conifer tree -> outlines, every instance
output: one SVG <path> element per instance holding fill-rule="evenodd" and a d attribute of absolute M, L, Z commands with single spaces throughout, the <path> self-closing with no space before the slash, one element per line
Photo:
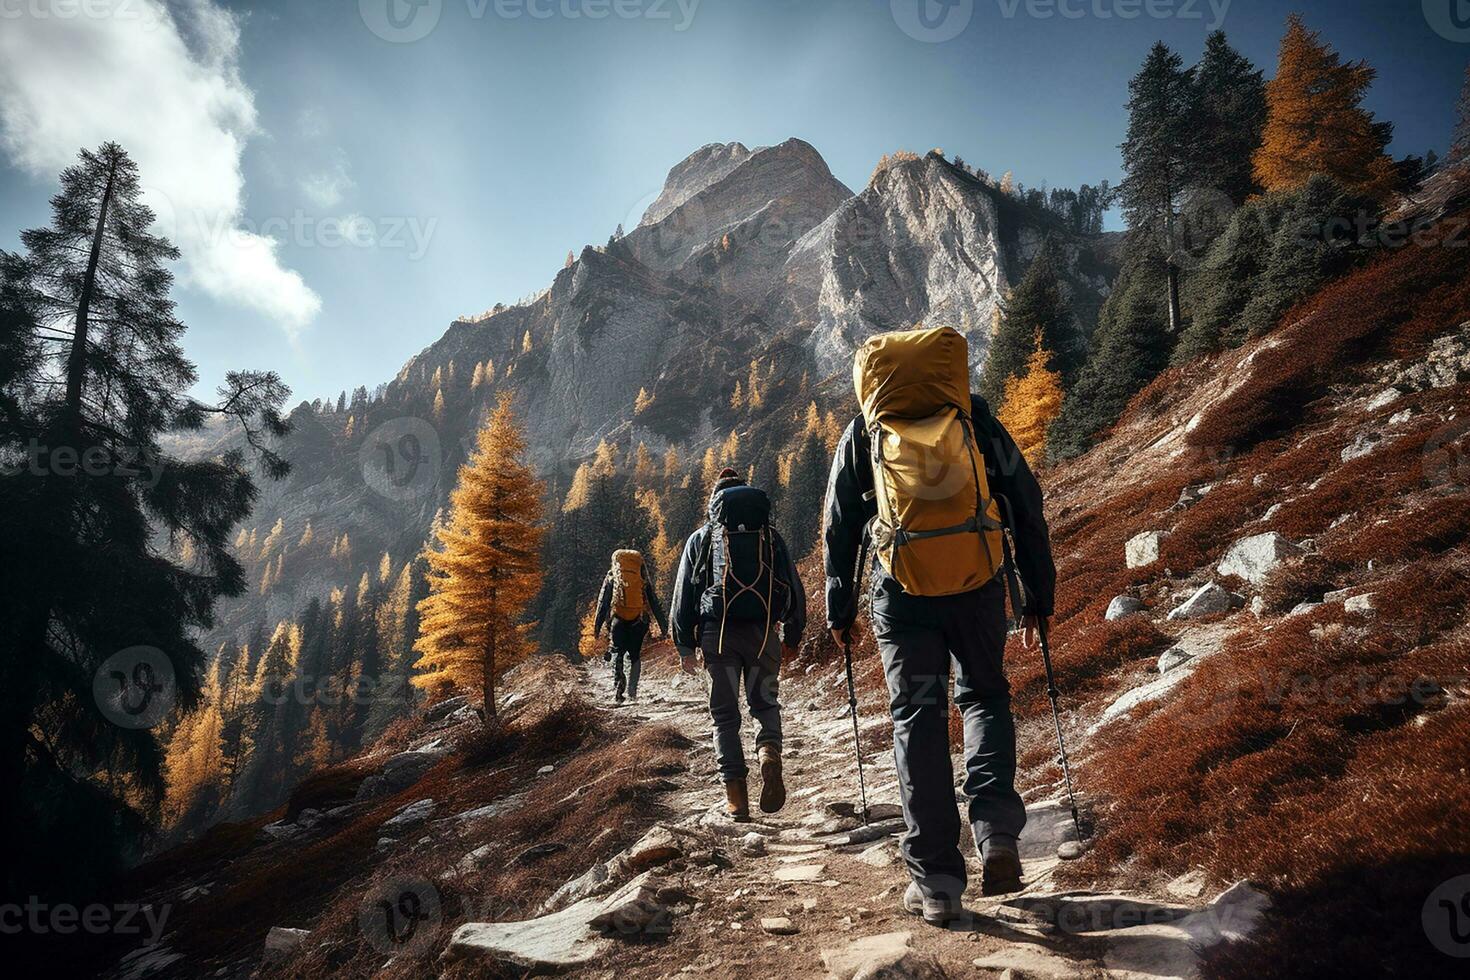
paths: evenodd
<path fill-rule="evenodd" d="M 1060 412 L 1063 396 L 1060 373 L 1049 367 L 1054 358 L 1044 347 L 1039 333 L 1033 340 L 1033 351 L 1024 374 L 1008 380 L 997 417 L 1010 433 L 1029 465 L 1036 466 L 1044 459 L 1047 431 Z"/>
<path fill-rule="evenodd" d="M 1155 43 L 1139 73 L 1130 81 L 1129 126 L 1122 148 L 1125 177 L 1119 188 L 1128 226 L 1150 244 L 1151 259 L 1163 266 L 1168 329 L 1175 334 L 1181 326 L 1178 253 L 1180 249 L 1179 204 L 1181 195 L 1193 181 L 1191 148 L 1196 122 L 1192 78 L 1179 56 L 1161 42 Z"/>
<path fill-rule="evenodd" d="M 1364 62 L 1345 63 L 1316 33 L 1307 29 L 1298 15 L 1290 15 L 1281 46 L 1276 76 L 1265 86 L 1268 111 L 1262 144 L 1254 158 L 1254 177 L 1268 191 L 1298 189 L 1314 174 L 1328 175 L 1353 191 L 1383 202 L 1392 193 L 1397 180 L 1393 162 L 1384 152 L 1392 131 L 1389 125 L 1377 123 L 1361 104 L 1377 72 Z"/>
<path fill-rule="evenodd" d="M 1007 382 L 1025 373 L 1039 332 L 1044 348 L 1053 353 L 1050 368 L 1066 378 L 1077 369 L 1081 354 L 1070 308 L 1063 296 L 1061 281 L 1057 272 L 1059 258 L 1054 241 L 1048 238 L 1006 304 L 1000 329 L 993 337 L 979 384 L 979 393 L 994 407 L 1003 403 Z"/>
<path fill-rule="evenodd" d="M 495 678 L 523 655 L 525 649 L 516 628 L 523 610 L 540 588 L 541 486 L 524 460 L 526 444 L 507 395 L 502 397 L 488 423 L 480 430 L 475 451 L 460 471 L 458 485 L 451 495 L 449 516 L 423 555 L 428 564 L 429 596 L 419 604 L 420 632 L 415 648 L 420 654 L 414 684 L 425 688 L 448 682 L 462 689 L 481 688 L 486 715 L 495 714 Z"/>
<path fill-rule="evenodd" d="M 170 699 L 185 714 L 198 704 L 207 658 L 194 637 L 212 625 L 215 599 L 239 594 L 247 587 L 244 571 L 229 549 L 235 527 L 248 513 L 258 491 L 242 452 L 191 461 L 169 456 L 167 435 L 200 430 L 210 415 L 231 415 L 268 476 L 283 476 L 287 467 L 267 440 L 288 430 L 279 410 L 289 391 L 273 373 L 228 373 L 216 406 L 189 397 L 197 375 L 179 345 L 184 330 L 169 295 L 177 249 L 152 231 L 154 215 L 142 202 L 139 171 L 122 147 L 107 142 L 62 172 L 49 226 L 20 233 L 24 253 L 0 253 L 0 458 L 19 459 L 29 444 L 48 448 L 40 470 L 0 480 L 0 514 L 6 515 L 5 560 L 0 562 L 0 619 L 6 626 L 6 655 L 0 658 L 0 782 L 14 795 L 0 817 L 6 840 L 23 842 L 0 871 L 4 894 L 73 901 L 116 870 L 164 799 L 163 753 L 155 729 L 115 725 L 93 694 L 93 678 L 112 655 L 129 648 L 150 647 L 172 668 L 172 687 L 117 692 L 129 707 L 143 698 Z M 167 556 L 188 539 L 195 561 L 184 569 Z M 155 549 L 157 535 L 172 541 Z"/>
<path fill-rule="evenodd" d="M 1223 192 L 1237 207 L 1260 190 L 1253 176 L 1252 157 L 1260 146 L 1267 112 L 1263 72 L 1230 45 L 1223 31 L 1217 30 L 1208 36 L 1203 57 L 1194 70 L 1195 103 L 1198 114 L 1194 124 L 1192 178 L 1198 185 Z"/>

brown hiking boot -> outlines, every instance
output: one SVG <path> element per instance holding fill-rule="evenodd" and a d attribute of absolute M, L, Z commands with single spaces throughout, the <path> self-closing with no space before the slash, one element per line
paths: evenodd
<path fill-rule="evenodd" d="M 725 786 L 727 799 L 726 810 L 731 819 L 736 822 L 746 822 L 750 820 L 747 786 L 744 779 L 726 781 Z"/>
<path fill-rule="evenodd" d="M 1022 868 L 1016 838 L 1006 835 L 995 834 L 985 840 L 980 847 L 982 859 L 982 895 L 991 896 L 1014 893 L 1022 890 Z"/>
<path fill-rule="evenodd" d="M 784 805 L 786 798 L 786 792 L 782 776 L 782 762 L 779 746 L 767 743 L 758 746 L 758 755 L 762 780 L 762 786 L 759 804 L 762 811 L 768 813 L 778 812 Z"/>

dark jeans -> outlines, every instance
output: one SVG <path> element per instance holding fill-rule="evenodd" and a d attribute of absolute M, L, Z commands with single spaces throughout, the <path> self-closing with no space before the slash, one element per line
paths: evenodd
<path fill-rule="evenodd" d="M 713 724 L 715 748 L 721 779 L 726 782 L 745 778 L 748 774 L 740 731 L 742 721 L 740 699 L 742 694 L 757 725 L 755 745 L 774 744 L 779 750 L 782 740 L 778 679 L 781 651 L 776 625 L 765 631 L 763 622 L 732 622 L 726 622 L 722 652 L 718 628 L 705 629 L 700 640 L 704 662 L 710 677 L 710 712 Z M 761 643 L 763 630 L 766 634 L 765 644 Z"/>
<path fill-rule="evenodd" d="M 1016 764 L 1015 731 L 1003 661 L 1006 626 L 1003 586 L 999 578 L 970 593 L 944 597 L 909 596 L 886 576 L 873 593 L 872 617 L 890 691 L 897 772 L 907 831 L 900 844 L 913 880 L 927 896 L 960 898 L 967 883 L 966 865 L 958 846 L 960 824 L 955 798 L 948 729 L 951 658 L 957 666 L 954 701 L 963 715 L 966 776 L 962 791 L 969 801 L 968 814 L 977 846 L 993 834 L 1018 836 L 1026 821 L 1025 807 L 1014 787 Z"/>
<path fill-rule="evenodd" d="M 626 690 L 629 697 L 636 697 L 641 667 L 641 649 L 648 630 L 648 625 L 644 620 L 625 621 L 614 618 L 610 631 L 610 640 L 613 656 L 613 669 L 616 695 L 621 699 L 625 689 L 624 669 L 625 659 L 628 666 Z"/>

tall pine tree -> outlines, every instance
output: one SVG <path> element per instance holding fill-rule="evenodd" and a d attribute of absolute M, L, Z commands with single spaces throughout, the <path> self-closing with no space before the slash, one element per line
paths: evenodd
<path fill-rule="evenodd" d="M 1376 122 L 1361 104 L 1377 72 L 1364 62 L 1345 63 L 1315 32 L 1307 30 L 1299 15 L 1290 15 L 1282 42 L 1276 76 L 1266 86 L 1268 113 L 1261 146 L 1254 156 L 1254 174 L 1259 184 L 1269 191 L 1296 189 L 1316 173 L 1331 177 L 1351 190 L 1383 202 L 1392 192 L 1398 180 L 1393 162 L 1384 151 L 1391 135 L 1391 125 Z"/>
<path fill-rule="evenodd" d="M 1252 158 L 1260 145 L 1267 112 L 1263 72 L 1229 45 L 1224 31 L 1214 31 L 1207 39 L 1204 54 L 1193 75 L 1197 116 L 1192 135 L 1193 156 L 1192 179 L 1200 186 L 1221 192 L 1237 207 L 1260 190 L 1253 175 Z"/>
<path fill-rule="evenodd" d="M 525 461 L 526 440 L 514 415 L 509 394 L 504 396 L 478 436 L 476 449 L 460 471 L 458 485 L 451 495 L 448 518 L 437 530 L 434 544 L 423 553 L 428 565 L 429 595 L 418 605 L 422 623 L 415 648 L 420 654 L 414 683 L 424 688 L 447 684 L 466 690 L 480 689 L 486 716 L 495 714 L 495 679 L 525 654 L 518 627 L 523 611 L 540 588 L 541 486 Z"/>
<path fill-rule="evenodd" d="M 1176 333 L 1181 327 L 1179 253 L 1184 246 L 1179 219 L 1179 199 L 1188 187 L 1195 185 L 1193 141 L 1196 127 L 1195 92 L 1190 71 L 1184 68 L 1181 58 L 1160 41 L 1153 46 L 1140 72 L 1130 81 L 1129 125 L 1122 151 L 1125 176 L 1119 190 L 1129 228 L 1152 246 L 1144 259 L 1161 264 L 1169 332 Z"/>
<path fill-rule="evenodd" d="M 284 475 L 286 466 L 266 442 L 287 429 L 279 409 L 289 392 L 274 374 L 229 373 L 218 406 L 205 405 L 187 395 L 197 376 L 178 343 L 185 327 L 175 316 L 168 265 L 179 252 L 151 230 L 155 215 L 142 203 L 138 168 L 120 146 L 107 142 L 62 172 L 49 227 L 21 232 L 24 254 L 0 253 L 0 458 L 27 460 L 23 472 L 0 482 L 5 560 L 0 562 L 0 619 L 6 623 L 8 652 L 0 661 L 0 781 L 13 799 L 0 818 L 7 840 L 27 842 L 4 864 L 4 892 L 73 901 L 112 872 L 158 811 L 164 790 L 163 754 L 154 729 L 116 723 L 113 709 L 168 705 L 191 711 L 198 702 L 207 659 L 194 637 L 212 625 L 215 599 L 242 593 L 246 579 L 229 546 L 234 527 L 248 512 L 258 492 L 241 452 L 192 462 L 172 457 L 162 447 L 166 434 L 201 429 L 210 413 L 233 415 L 270 476 Z M 117 653 L 136 661 L 114 673 L 100 670 Z"/>
<path fill-rule="evenodd" d="M 1025 374 L 1039 333 L 1050 358 L 1049 368 L 1069 380 L 1079 365 L 1081 356 L 1080 341 L 1058 272 L 1059 263 L 1058 250 L 1053 240 L 1048 238 L 1006 304 L 999 329 L 993 336 L 979 386 L 980 394 L 993 406 L 999 407 L 1004 399 L 1006 385 L 1011 379 Z"/>

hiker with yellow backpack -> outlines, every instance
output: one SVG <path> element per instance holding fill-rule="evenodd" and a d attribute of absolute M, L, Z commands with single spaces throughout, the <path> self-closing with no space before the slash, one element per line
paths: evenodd
<path fill-rule="evenodd" d="M 762 812 L 777 813 L 787 800 L 782 771 L 782 734 L 778 675 L 783 656 L 794 656 L 806 624 L 806 595 L 785 542 L 772 523 L 772 508 L 768 495 L 727 468 L 719 474 L 708 503 L 708 521 L 689 536 L 681 558 L 671 604 L 674 641 L 684 673 L 695 674 L 697 650 L 709 677 L 709 703 L 719 773 L 726 791 L 726 813 L 736 823 L 750 820 L 746 761 L 741 735 L 741 696 L 757 726 L 755 740 L 762 782 L 759 803 Z"/>
<path fill-rule="evenodd" d="M 609 624 L 610 648 L 603 659 L 612 661 L 616 704 L 623 704 L 625 687 L 629 700 L 636 701 L 641 667 L 641 650 L 648 631 L 650 611 L 656 619 L 664 638 L 669 634 L 667 620 L 654 591 L 641 553 L 631 549 L 619 549 L 613 553 L 611 566 L 600 589 L 593 636 L 599 636 L 604 624 Z M 624 675 L 625 661 L 627 666 L 626 682 Z"/>
<path fill-rule="evenodd" d="M 956 666 L 954 702 L 963 715 L 968 820 L 981 862 L 983 895 L 1005 894 L 1022 888 L 1018 838 L 1026 822 L 1025 807 L 1014 785 L 1016 762 L 1015 730 L 1003 660 L 1007 631 L 1006 596 L 1023 622 L 1023 644 L 1029 648 L 1051 617 L 1056 576 L 1039 485 L 1011 437 L 969 386 L 970 369 L 966 339 L 952 328 L 886 333 L 870 338 L 855 354 L 854 381 L 861 414 L 848 426 L 836 449 L 827 492 L 824 543 L 828 626 L 838 643 L 849 649 L 859 587 L 869 589 L 871 621 L 888 684 L 901 801 L 907 828 L 900 845 L 911 879 L 901 905 L 933 925 L 944 925 L 961 918 L 968 871 L 957 843 L 960 833 L 948 734 L 951 658 Z M 869 550 L 877 558 L 870 568 L 856 567 Z M 1026 586 L 1024 604 L 1018 596 L 1017 569 Z"/>

